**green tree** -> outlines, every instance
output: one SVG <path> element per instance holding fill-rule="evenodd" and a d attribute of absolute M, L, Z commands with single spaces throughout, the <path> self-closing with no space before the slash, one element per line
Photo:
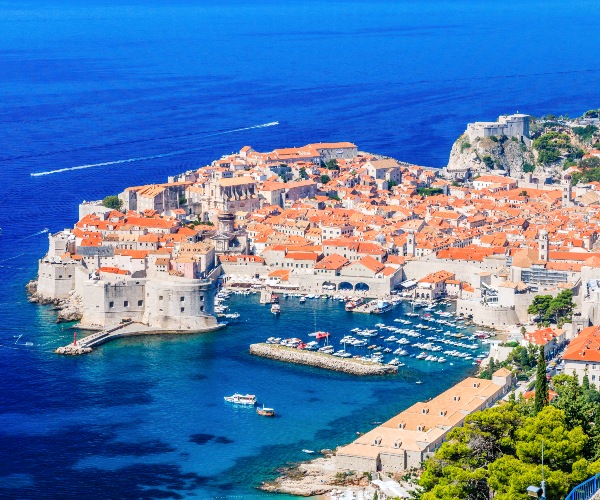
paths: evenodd
<path fill-rule="evenodd" d="M 339 167 L 336 159 L 331 159 L 326 162 L 325 162 L 324 166 L 329 170 L 340 170 L 340 167 Z"/>
<path fill-rule="evenodd" d="M 523 171 L 526 173 L 533 173 L 535 170 L 535 166 L 528 163 L 524 163 L 523 166 Z"/>
<path fill-rule="evenodd" d="M 443 194 L 443 189 L 439 188 L 417 188 L 417 192 L 419 195 L 427 197 L 428 196 L 432 196 L 436 195 Z"/>
<path fill-rule="evenodd" d="M 179 205 L 179 206 L 186 205 L 187 201 L 187 200 L 184 195 L 180 195 L 178 199 Z"/>
<path fill-rule="evenodd" d="M 535 390 L 535 412 L 537 413 L 541 411 L 544 407 L 548 405 L 549 399 L 549 389 L 546 370 L 546 363 L 544 353 L 544 346 L 540 346 L 537 366 Z"/>
<path fill-rule="evenodd" d="M 556 162 L 561 156 L 563 150 L 570 149 L 571 144 L 570 137 L 566 134 L 554 131 L 549 131 L 533 141 L 532 145 L 538 152 L 538 161 L 542 164 L 550 164 Z"/>
<path fill-rule="evenodd" d="M 532 303 L 528 308 L 528 314 L 538 314 L 541 318 L 545 316 L 548 309 L 553 298 L 551 295 L 536 295 Z"/>
<path fill-rule="evenodd" d="M 305 167 L 301 167 L 299 170 L 299 175 L 301 179 L 308 179 L 308 175 L 306 171 Z"/>
<path fill-rule="evenodd" d="M 398 183 L 398 182 L 394 180 L 389 180 L 388 183 L 388 190 L 392 190 L 393 187 L 399 184 Z"/>
<path fill-rule="evenodd" d="M 590 142 L 594 136 L 598 132 L 598 128 L 592 125 L 588 125 L 584 127 L 573 127 L 573 131 L 582 141 L 586 142 Z"/>
<path fill-rule="evenodd" d="M 320 180 L 322 184 L 326 184 L 331 181 L 330 177 L 324 174 L 322 176 L 321 174 Z"/>
<path fill-rule="evenodd" d="M 111 195 L 105 197 L 102 202 L 103 206 L 119 211 L 120 211 L 123 205 L 123 202 L 115 195 Z"/>
<path fill-rule="evenodd" d="M 494 168 L 494 162 L 490 155 L 484 155 L 482 159 L 483 162 L 489 170 Z"/>

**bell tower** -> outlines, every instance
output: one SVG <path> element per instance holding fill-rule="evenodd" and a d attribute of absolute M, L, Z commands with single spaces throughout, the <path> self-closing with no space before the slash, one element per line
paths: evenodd
<path fill-rule="evenodd" d="M 540 229 L 538 241 L 539 251 L 538 255 L 540 261 L 548 262 L 549 252 L 549 244 L 548 233 L 545 229 L 541 230 Z"/>

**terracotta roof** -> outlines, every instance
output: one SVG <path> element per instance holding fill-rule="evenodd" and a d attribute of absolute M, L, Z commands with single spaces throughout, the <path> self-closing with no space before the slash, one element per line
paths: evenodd
<path fill-rule="evenodd" d="M 577 361 L 587 361 L 600 362 L 600 326 L 592 326 L 583 329 L 577 337 L 572 340 L 562 357 L 564 360 Z"/>

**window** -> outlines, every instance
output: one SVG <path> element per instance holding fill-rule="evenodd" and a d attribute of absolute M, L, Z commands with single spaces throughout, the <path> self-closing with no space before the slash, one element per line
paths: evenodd
<path fill-rule="evenodd" d="M 594 375 L 592 375 L 592 381 L 595 381 L 596 380 L 596 376 Z"/>
<path fill-rule="evenodd" d="M 185 297 L 183 296 L 181 297 L 180 298 L 180 302 L 184 302 L 185 301 Z"/>
<path fill-rule="evenodd" d="M 114 306 L 114 302 L 112 301 L 110 302 L 109 303 L 109 308 L 113 308 Z"/>
<path fill-rule="evenodd" d="M 204 297 L 202 294 L 200 297 L 200 301 L 204 301 Z"/>
<path fill-rule="evenodd" d="M 138 300 L 138 306 L 143 306 L 143 300 Z"/>
<path fill-rule="evenodd" d="M 180 309 L 181 312 L 184 312 L 185 310 L 184 306 L 183 308 L 182 306 Z"/>
<path fill-rule="evenodd" d="M 204 305 L 201 305 L 200 307 L 200 311 L 204 311 Z"/>
<path fill-rule="evenodd" d="M 159 300 L 162 301 L 163 300 L 163 296 L 161 296 L 163 295 L 159 296 Z"/>
<path fill-rule="evenodd" d="M 593 364 L 592 367 L 593 370 L 596 370 L 597 365 Z"/>
<path fill-rule="evenodd" d="M 128 301 L 124 301 L 124 304 L 123 302 L 124 307 L 128 307 L 129 306 L 129 302 Z"/>

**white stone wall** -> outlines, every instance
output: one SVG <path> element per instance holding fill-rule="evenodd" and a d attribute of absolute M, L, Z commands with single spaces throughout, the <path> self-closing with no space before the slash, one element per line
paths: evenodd
<path fill-rule="evenodd" d="M 40 296 L 51 299 L 62 299 L 67 298 L 75 286 L 75 268 L 77 264 L 74 262 L 53 262 L 46 259 L 39 260 L 38 273 L 38 279 L 37 292 Z"/>
<path fill-rule="evenodd" d="M 205 281 L 178 278 L 173 280 L 166 276 L 164 280 L 149 280 L 146 284 L 146 306 L 143 319 L 144 323 L 170 331 L 200 331 L 216 326 L 217 322 L 213 315 L 214 291 Z"/>
<path fill-rule="evenodd" d="M 337 453 L 335 459 L 337 469 L 356 471 L 360 473 L 364 472 L 377 471 L 377 459 L 375 458 L 341 455 Z"/>
<path fill-rule="evenodd" d="M 81 292 L 83 306 L 82 325 L 109 327 L 118 325 L 122 320 L 129 319 L 136 321 L 142 321 L 145 305 L 144 289 L 145 285 L 145 279 L 127 279 L 112 283 L 104 280 L 95 280 L 87 279 L 78 288 Z"/>

